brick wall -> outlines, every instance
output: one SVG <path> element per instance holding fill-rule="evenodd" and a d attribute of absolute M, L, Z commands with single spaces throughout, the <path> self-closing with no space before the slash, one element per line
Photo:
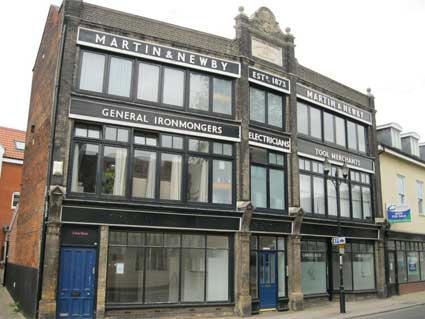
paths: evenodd
<path fill-rule="evenodd" d="M 399 290 L 400 294 L 404 294 L 418 292 L 425 291 L 425 282 L 417 282 L 413 283 L 399 284 Z"/>
<path fill-rule="evenodd" d="M 12 194 L 15 192 L 20 192 L 21 188 L 22 164 L 2 163 L 2 169 L 0 179 L 0 229 L 4 226 L 10 224 L 10 221 L 13 214 L 13 209 L 11 208 Z M 0 259 L 3 257 L 3 248 L 5 237 L 4 232 L 0 230 L 0 248 L 2 251 L 0 251 Z"/>
<path fill-rule="evenodd" d="M 29 267 L 38 268 L 42 220 L 44 210 L 47 169 L 48 165 L 48 153 L 51 124 L 51 112 L 52 108 L 60 32 L 60 18 L 58 8 L 51 5 L 33 72 L 32 88 L 30 104 L 26 139 L 25 162 L 23 168 L 23 174 L 20 206 L 15 230 L 17 241 L 11 245 L 17 250 L 11 253 L 9 262 Z"/>

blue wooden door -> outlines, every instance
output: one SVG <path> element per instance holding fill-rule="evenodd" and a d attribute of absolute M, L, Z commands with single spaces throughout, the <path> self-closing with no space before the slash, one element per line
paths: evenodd
<path fill-rule="evenodd" d="M 277 302 L 277 273 L 276 252 L 263 252 L 265 251 L 259 253 L 259 284 L 260 306 L 261 309 L 270 308 L 276 308 Z"/>
<path fill-rule="evenodd" d="M 96 263 L 96 250 L 93 248 L 81 248 L 61 247 L 59 284 L 58 297 L 58 318 L 94 318 L 95 275 Z"/>

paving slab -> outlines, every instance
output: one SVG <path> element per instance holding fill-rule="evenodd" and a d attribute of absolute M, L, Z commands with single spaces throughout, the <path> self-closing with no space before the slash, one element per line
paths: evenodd
<path fill-rule="evenodd" d="M 15 308 L 13 299 L 10 296 L 6 288 L 2 286 L 0 286 L 0 319 L 23 319 L 24 317 L 21 313 L 17 312 L 14 311 Z"/>

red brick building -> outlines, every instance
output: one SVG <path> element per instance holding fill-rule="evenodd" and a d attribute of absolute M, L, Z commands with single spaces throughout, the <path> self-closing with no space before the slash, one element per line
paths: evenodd
<path fill-rule="evenodd" d="M 0 127 L 0 225 L 1 229 L 0 234 L 0 245 L 1 249 L 0 254 L 0 260 L 4 260 L 5 235 L 5 231 L 10 223 L 13 213 L 19 201 L 21 186 L 21 180 L 24 154 L 25 140 L 25 132 L 23 131 L 9 128 Z M 0 267 L 3 267 L 3 263 L 1 263 Z"/>

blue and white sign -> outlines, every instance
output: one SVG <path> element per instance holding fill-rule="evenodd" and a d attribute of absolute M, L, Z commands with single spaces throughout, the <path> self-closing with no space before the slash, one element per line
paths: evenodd
<path fill-rule="evenodd" d="M 341 245 L 345 245 L 346 243 L 346 238 L 344 237 L 333 237 L 332 239 L 332 243 L 334 246 Z"/>
<path fill-rule="evenodd" d="M 410 208 L 406 205 L 405 204 L 401 204 L 399 205 L 389 205 L 387 208 L 387 218 L 389 222 L 390 223 L 411 222 L 411 212 Z"/>

